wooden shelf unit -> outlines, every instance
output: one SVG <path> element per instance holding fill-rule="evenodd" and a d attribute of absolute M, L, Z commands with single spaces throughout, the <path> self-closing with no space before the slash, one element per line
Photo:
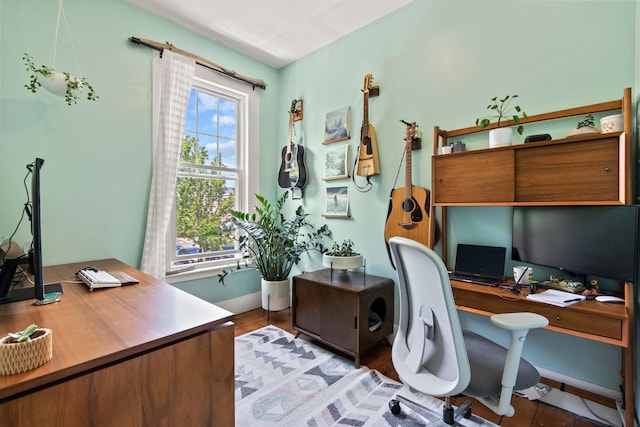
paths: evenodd
<path fill-rule="evenodd" d="M 632 108 L 631 88 L 625 88 L 622 99 L 531 116 L 521 121 L 522 124 L 565 118 L 593 113 L 621 111 L 624 117 L 623 132 L 579 135 L 562 139 L 439 155 L 439 148 L 447 143 L 448 139 L 491 130 L 498 126 L 495 122 L 486 128 L 472 127 L 453 130 L 444 130 L 435 125 L 432 164 L 432 204 L 430 210 L 430 248 L 435 246 L 436 208 L 441 208 L 441 231 L 442 259 L 447 264 L 447 206 L 511 206 L 620 205 L 633 203 Z M 452 286 L 458 310 L 489 316 L 494 313 L 525 310 L 538 312 L 549 318 L 550 324 L 546 329 L 621 347 L 626 425 L 634 425 L 635 416 L 634 403 L 634 284 L 624 283 L 625 305 L 616 307 L 591 301 L 573 307 L 558 309 L 554 307 L 530 303 L 521 298 L 504 301 L 489 288 L 452 281 Z M 516 122 L 506 121 L 502 126 L 513 126 Z"/>

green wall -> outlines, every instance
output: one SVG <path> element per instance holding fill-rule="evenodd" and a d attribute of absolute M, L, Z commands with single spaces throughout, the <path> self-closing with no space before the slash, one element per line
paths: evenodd
<path fill-rule="evenodd" d="M 367 258 L 367 272 L 388 277 L 395 275 L 388 261 L 383 236 L 389 191 L 403 182 L 394 183 L 403 149 L 404 126 L 398 120 L 416 121 L 423 132 L 422 149 L 413 153 L 413 184 L 429 188 L 433 125 L 448 129 L 472 126 L 492 96 L 517 93 L 526 112 L 532 114 L 620 98 L 624 87 L 638 88 L 637 3 L 632 1 L 523 1 L 417 0 L 406 7 L 277 71 L 119 0 L 66 0 L 65 8 L 82 73 L 88 77 L 101 98 L 96 102 L 82 101 L 72 108 L 47 93 L 30 94 L 23 86 L 29 78 L 20 58 L 27 51 L 40 63 L 48 63 L 58 2 L 3 0 L 0 4 L 0 237 L 9 236 L 18 221 L 25 198 L 22 182 L 26 166 L 36 155 L 45 159 L 43 191 L 46 264 L 114 257 L 137 267 L 141 252 L 151 171 L 151 50 L 128 43 L 130 35 L 168 42 L 244 74 L 265 80 L 268 86 L 261 94 L 261 192 L 272 197 L 280 192 L 276 181 L 281 149 L 287 141 L 288 108 L 293 97 L 304 99 L 304 118 L 297 129 L 307 150 L 307 166 L 311 174 L 302 203 L 315 224 L 328 223 L 338 239 L 352 238 Z M 366 73 L 372 73 L 381 95 L 370 100 L 370 120 L 376 128 L 382 172 L 369 193 L 358 193 L 350 180 L 333 183 L 350 187 L 351 219 L 323 219 L 325 182 L 321 180 L 326 146 L 322 145 L 325 113 L 347 106 L 351 106 L 351 156 L 356 154 L 362 111 L 362 85 Z M 525 353 L 536 365 L 617 390 L 619 349 L 545 331 L 533 331 Z M 509 246 L 510 208 L 460 208 L 451 210 L 451 243 L 463 241 Z M 238 275 L 224 288 L 214 279 L 189 282 L 179 286 L 215 302 L 257 290 L 255 275 Z M 62 26 L 56 64 L 60 69 L 77 70 Z M 506 343 L 506 336 L 490 331 L 486 318 L 462 314 L 464 325 Z M 319 256 L 307 258 L 300 269 L 320 269 Z M 24 223 L 16 241 L 28 242 L 28 227 Z M 233 285 L 251 278 L 248 289 Z"/>
<path fill-rule="evenodd" d="M 34 95 L 23 87 L 29 79 L 21 58 L 26 51 L 40 64 L 51 65 L 50 56 L 55 29 L 58 1 L 1 0 L 0 131 L 0 237 L 9 237 L 18 222 L 26 196 L 22 183 L 26 170 L 24 166 L 38 156 L 45 159 L 43 178 L 44 264 L 51 264 L 113 257 L 135 266 L 139 265 L 144 236 L 148 195 L 151 177 L 151 49 L 127 42 L 133 36 L 171 43 L 245 75 L 263 79 L 269 88 L 261 93 L 261 140 L 268 148 L 276 136 L 279 76 L 278 71 L 132 6 L 124 0 L 65 0 L 64 6 L 80 68 L 76 64 L 65 28 L 61 22 L 55 65 L 57 69 L 87 76 L 101 98 L 95 102 L 82 101 L 71 107 L 44 90 Z M 232 287 L 218 287 L 216 280 L 217 300 L 233 297 L 241 292 Z M 276 160 L 268 160 L 262 171 L 261 182 L 271 182 Z M 30 241 L 29 226 L 24 222 L 15 240 L 22 245 Z M 260 191 L 272 194 L 276 189 L 268 185 Z"/>
<path fill-rule="evenodd" d="M 520 104 L 529 115 L 621 98 L 625 87 L 636 85 L 636 3 L 601 1 L 582 2 L 566 1 L 418 1 L 282 69 L 280 80 L 280 111 L 284 111 L 293 98 L 304 99 L 303 139 L 307 152 L 307 165 L 313 176 L 322 176 L 325 147 L 322 143 L 325 113 L 349 105 L 352 113 L 350 149 L 356 155 L 362 114 L 362 90 L 364 75 L 372 72 L 375 84 L 380 85 L 380 97 L 370 99 L 369 117 L 376 130 L 382 175 L 373 179 L 374 189 L 367 193 L 358 192 L 350 181 L 329 182 L 350 185 L 351 219 L 325 219 L 320 216 L 324 209 L 323 194 L 327 183 L 318 179 L 310 181 L 306 188 L 305 206 L 317 223 L 327 222 L 339 239 L 351 237 L 366 257 L 368 273 L 395 277 L 386 255 L 383 234 L 390 189 L 403 186 L 403 169 L 397 184 L 395 180 L 404 145 L 405 126 L 398 120 L 416 121 L 423 132 L 422 149 L 413 153 L 413 184 L 429 188 L 434 125 L 449 129 L 473 126 L 477 117 L 482 116 L 491 97 L 518 93 Z M 532 331 L 524 353 L 538 366 L 617 390 L 620 353 L 618 348 L 546 331 Z M 450 250 L 460 241 L 510 247 L 510 207 L 450 208 Z M 507 335 L 494 332 L 485 317 L 462 313 L 463 325 L 505 343 Z M 280 114 L 278 130 L 281 146 L 287 139 L 287 115 Z M 552 136 L 562 137 L 576 124 L 554 125 Z M 525 128 L 525 133 L 541 133 L 536 128 Z M 515 135 L 515 143 L 523 142 L 524 136 Z M 313 263 L 300 267 L 311 269 Z"/>

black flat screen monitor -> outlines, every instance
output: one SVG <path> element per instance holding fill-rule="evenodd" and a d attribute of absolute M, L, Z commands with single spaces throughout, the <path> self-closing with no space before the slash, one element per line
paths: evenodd
<path fill-rule="evenodd" d="M 33 275 L 36 300 L 44 300 L 44 283 L 42 269 L 42 239 L 40 191 L 40 173 L 44 160 L 37 157 L 32 166 L 31 206 L 32 214 L 31 219 L 32 243 L 32 247 L 29 253 L 29 264 L 30 270 Z"/>
<path fill-rule="evenodd" d="M 60 301 L 61 284 L 52 284 L 45 287 L 43 275 L 42 240 L 41 202 L 40 173 L 44 160 L 37 157 L 34 162 L 26 166 L 31 174 L 31 188 L 30 201 L 25 207 L 31 223 L 32 245 L 28 252 L 28 257 L 4 260 L 0 274 L 0 303 L 3 303 L 35 298 L 34 305 L 40 305 Z M 17 268 L 23 264 L 28 264 L 28 268 L 33 277 L 34 288 L 29 287 L 17 289 L 10 291 L 10 287 Z"/>
<path fill-rule="evenodd" d="M 636 204 L 613 206 L 515 207 L 513 211 L 512 260 L 560 269 L 570 274 L 575 273 L 627 282 L 636 282 L 638 254 L 639 208 Z"/>

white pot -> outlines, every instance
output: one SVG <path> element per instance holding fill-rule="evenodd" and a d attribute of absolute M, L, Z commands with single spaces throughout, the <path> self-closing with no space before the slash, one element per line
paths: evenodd
<path fill-rule="evenodd" d="M 587 134 L 597 134 L 601 132 L 596 128 L 592 126 L 584 126 L 584 127 L 572 129 L 567 135 L 567 137 L 568 137 Z"/>
<path fill-rule="evenodd" d="M 64 97 L 66 93 L 67 82 L 65 74 L 61 72 L 54 71 L 50 76 L 43 76 L 38 78 L 41 84 L 46 90 L 55 95 Z M 76 97 L 80 96 L 82 92 L 82 82 L 78 81 L 79 85 L 78 89 L 72 89 L 71 94 Z M 76 78 L 72 76 L 68 77 L 72 81 L 76 80 Z"/>
<path fill-rule="evenodd" d="M 452 147 L 451 145 L 448 145 L 440 147 L 440 154 L 450 154 L 452 151 Z"/>
<path fill-rule="evenodd" d="M 601 133 L 621 132 L 624 128 L 624 116 L 621 114 L 617 114 L 615 115 L 607 116 L 600 119 Z"/>
<path fill-rule="evenodd" d="M 342 270 L 354 269 L 362 267 L 363 263 L 363 255 L 347 256 L 335 256 L 323 254 L 323 265 L 326 267 L 335 269 Z"/>
<path fill-rule="evenodd" d="M 503 146 L 508 146 L 512 144 L 513 130 L 512 128 L 497 128 L 489 131 L 489 144 L 490 148 L 498 147 Z"/>
<path fill-rule="evenodd" d="M 278 281 L 269 281 L 261 279 L 262 308 L 271 311 L 278 311 L 289 307 L 290 300 L 289 279 Z"/>

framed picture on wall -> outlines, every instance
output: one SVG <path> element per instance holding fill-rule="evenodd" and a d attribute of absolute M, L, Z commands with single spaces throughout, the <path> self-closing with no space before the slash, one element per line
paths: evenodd
<path fill-rule="evenodd" d="M 323 180 L 331 180 L 349 178 L 348 166 L 349 158 L 349 145 L 346 144 L 328 148 L 325 153 L 325 163 Z"/>
<path fill-rule="evenodd" d="M 350 107 L 345 107 L 338 110 L 326 114 L 325 129 L 325 135 L 323 144 L 328 144 L 348 139 L 350 138 L 349 131 L 349 117 Z"/>
<path fill-rule="evenodd" d="M 349 195 L 347 186 L 326 187 L 326 207 L 323 216 L 328 217 L 345 218 L 349 218 Z"/>

